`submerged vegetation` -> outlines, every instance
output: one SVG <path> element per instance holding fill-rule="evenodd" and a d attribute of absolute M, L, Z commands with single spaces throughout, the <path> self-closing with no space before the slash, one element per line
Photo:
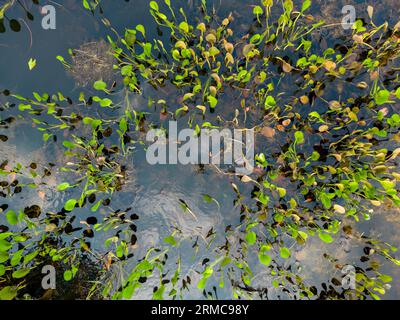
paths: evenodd
<path fill-rule="evenodd" d="M 9 203 L 18 194 L 39 190 L 53 176 L 56 181 L 56 192 L 62 194 L 63 204 L 47 208 L 28 203 L 18 210 L 2 203 L 0 214 L 0 299 L 26 298 L 27 291 L 33 274 L 50 261 L 63 271 L 63 281 L 68 283 L 95 264 L 90 290 L 84 290 L 87 298 L 130 299 L 152 280 L 153 299 L 173 299 L 187 297 L 194 285 L 206 298 L 219 298 L 217 290 L 234 299 L 270 298 L 271 287 L 275 290 L 274 297 L 287 297 L 295 299 L 380 299 L 390 287 L 393 278 L 380 269 L 384 261 L 400 267 L 396 245 L 355 230 L 352 225 L 371 219 L 377 208 L 400 207 L 398 161 L 400 82 L 399 75 L 400 25 L 375 25 L 372 11 L 368 20 L 360 19 L 338 41 L 322 41 L 322 31 L 332 28 L 323 21 L 318 21 L 309 13 L 312 2 L 264 0 L 251 7 L 252 18 L 245 32 L 235 23 L 234 14 L 219 18 L 205 0 L 201 1 L 195 15 L 175 6 L 173 1 L 150 1 L 149 9 L 155 25 L 128 26 L 121 35 L 104 16 L 102 21 L 109 31 L 107 39 L 87 44 L 70 52 L 71 58 L 57 57 L 80 86 L 93 85 L 96 95 L 81 92 L 75 100 L 60 92 L 52 94 L 34 92 L 31 98 L 4 89 L 3 95 L 7 103 L 2 107 L 0 127 L 6 129 L 23 119 L 41 131 L 45 147 L 63 151 L 56 163 L 13 163 L 3 160 L 0 166 L 2 198 Z M 131 156 L 135 148 L 146 148 L 145 133 L 152 128 L 166 130 L 169 119 L 199 131 L 203 128 L 226 128 L 253 129 L 257 132 L 256 147 L 256 167 L 251 175 L 237 176 L 231 168 L 208 168 L 213 172 L 224 177 L 236 196 L 234 205 L 240 216 L 226 218 L 223 235 L 212 228 L 203 234 L 188 235 L 175 226 L 164 240 L 138 257 L 137 213 L 135 207 L 114 208 L 113 201 L 135 177 Z M 355 264 L 356 289 L 345 289 L 336 277 L 320 288 L 302 278 L 295 263 L 296 253 L 314 238 L 319 240 L 321 248 L 349 237 L 363 249 L 362 261 Z M 180 251 L 189 245 L 194 255 L 203 250 L 206 256 L 195 270 L 197 281 L 183 271 L 184 257 Z M 196 219 L 196 214 L 184 198 L 175 205 L 181 214 Z M 83 0 L 83 6 L 94 14 L 101 10 L 101 2 Z M 134 96 L 146 96 L 147 108 L 140 108 L 132 102 Z M 333 255 L 324 256 L 340 273 L 343 267 Z M 213 196 L 204 195 L 204 202 L 221 206 Z M 94 241 L 104 241 L 103 252 L 92 248 Z M 1 134 L 2 148 L 9 138 Z M 255 283 L 257 276 L 267 280 Z M 124 100 L 116 101 L 121 92 Z M 113 81 L 113 74 L 122 76 Z"/>

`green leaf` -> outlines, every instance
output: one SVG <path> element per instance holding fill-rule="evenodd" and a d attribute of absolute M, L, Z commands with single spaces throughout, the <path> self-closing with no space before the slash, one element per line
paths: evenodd
<path fill-rule="evenodd" d="M 20 269 L 13 272 L 12 275 L 13 278 L 18 279 L 25 277 L 30 271 L 30 269 L 28 268 L 24 269 Z"/>
<path fill-rule="evenodd" d="M 35 250 L 37 251 L 34 251 L 24 256 L 24 264 L 26 264 L 33 260 L 39 253 L 39 250 Z"/>
<path fill-rule="evenodd" d="M 198 282 L 197 287 L 198 289 L 202 290 L 204 289 L 206 285 L 207 279 L 203 278 Z"/>
<path fill-rule="evenodd" d="M 395 93 L 397 98 L 400 99 L 400 86 L 396 91 Z"/>
<path fill-rule="evenodd" d="M 71 270 L 66 270 L 63 275 L 65 281 L 67 281 L 67 282 L 72 280 L 73 276 L 73 274 Z"/>
<path fill-rule="evenodd" d="M 303 12 L 307 10 L 311 5 L 311 0 L 305 0 L 302 5 L 302 7 L 301 11 Z"/>
<path fill-rule="evenodd" d="M 7 286 L 0 290 L 0 300 L 13 300 L 17 295 L 17 287 L 15 287 Z"/>
<path fill-rule="evenodd" d="M 182 21 L 179 25 L 179 28 L 183 31 L 187 33 L 189 33 L 189 29 L 190 31 L 188 23 L 184 21 L 183 23 Z"/>
<path fill-rule="evenodd" d="M 122 245 L 119 245 L 116 249 L 116 254 L 118 258 L 122 258 L 124 255 L 124 249 Z"/>
<path fill-rule="evenodd" d="M 6 252 L 7 251 L 13 246 L 11 243 L 3 239 L 1 239 L 0 242 L 0 251 Z"/>
<path fill-rule="evenodd" d="M 126 133 L 128 129 L 127 121 L 125 117 L 123 118 L 122 118 L 119 124 L 119 127 L 122 132 L 122 133 Z"/>
<path fill-rule="evenodd" d="M 395 188 L 396 184 L 393 182 L 389 180 L 384 180 L 380 181 L 380 182 L 382 186 L 385 190 L 390 190 Z"/>
<path fill-rule="evenodd" d="M 93 119 L 89 117 L 84 117 L 83 119 L 83 123 L 87 125 L 91 124 L 93 121 Z"/>
<path fill-rule="evenodd" d="M 261 15 L 263 14 L 263 10 L 262 7 L 258 6 L 255 6 L 253 10 L 253 14 L 259 16 L 257 15 Z"/>
<path fill-rule="evenodd" d="M 153 299 L 156 300 L 163 300 L 163 295 L 165 291 L 165 286 L 163 285 L 161 285 L 156 292 L 153 293 Z"/>
<path fill-rule="evenodd" d="M 145 29 L 146 28 L 142 25 L 140 24 L 136 26 L 136 30 L 142 33 L 144 37 L 146 36 Z"/>
<path fill-rule="evenodd" d="M 252 231 L 249 231 L 246 236 L 246 240 L 249 245 L 254 245 L 257 239 L 256 233 Z"/>
<path fill-rule="evenodd" d="M 9 254 L 6 252 L 0 252 L 0 263 L 2 263 L 6 262 L 9 258 Z"/>
<path fill-rule="evenodd" d="M 1 21 L 4 17 L 5 12 L 10 8 L 13 2 L 9 1 L 10 2 L 7 2 L 0 7 L 0 19 Z"/>
<path fill-rule="evenodd" d="M 47 133 L 44 133 L 43 136 L 43 141 L 46 142 L 47 142 L 52 135 Z"/>
<path fill-rule="evenodd" d="M 298 232 L 302 239 L 303 238 L 305 240 L 307 240 L 308 236 L 308 234 L 302 231 L 300 231 Z"/>
<path fill-rule="evenodd" d="M 270 96 L 269 95 L 266 99 L 265 104 L 265 109 L 267 109 L 272 108 L 276 106 L 276 101 L 274 97 Z"/>
<path fill-rule="evenodd" d="M 64 207 L 64 209 L 67 211 L 71 211 L 69 212 L 73 211 L 76 205 L 77 201 L 75 199 L 71 199 L 67 201 Z"/>
<path fill-rule="evenodd" d="M 69 188 L 71 188 L 70 184 L 65 182 L 66 183 L 62 183 L 57 186 L 57 190 L 59 191 L 63 191 Z"/>
<path fill-rule="evenodd" d="M 332 243 L 334 240 L 330 234 L 320 232 L 319 235 L 319 237 L 323 242 L 328 243 Z"/>
<path fill-rule="evenodd" d="M 232 259 L 228 257 L 226 257 L 222 260 L 221 265 L 222 268 L 226 266 L 232 262 Z"/>
<path fill-rule="evenodd" d="M 298 130 L 295 134 L 295 142 L 299 144 L 304 143 L 305 139 L 304 141 L 304 136 L 303 132 L 299 131 Z"/>
<path fill-rule="evenodd" d="M 330 198 L 325 194 L 322 194 L 321 197 L 321 201 L 324 206 L 326 209 L 330 209 L 332 206 L 332 202 Z"/>
<path fill-rule="evenodd" d="M 108 107 L 112 104 L 112 100 L 107 98 L 103 99 L 101 99 L 100 102 L 100 106 L 103 107 Z"/>
<path fill-rule="evenodd" d="M 288 248 L 284 247 L 283 246 L 280 250 L 280 255 L 283 259 L 287 259 L 291 256 L 291 252 Z"/>
<path fill-rule="evenodd" d="M 99 208 L 102 202 L 102 200 L 98 201 L 95 205 L 92 206 L 91 211 L 92 212 L 96 212 Z"/>
<path fill-rule="evenodd" d="M 37 62 L 35 59 L 31 58 L 30 59 L 28 62 L 28 64 L 29 70 L 33 70 L 36 66 Z"/>
<path fill-rule="evenodd" d="M 209 52 L 210 56 L 214 57 L 218 55 L 220 52 L 220 50 L 214 46 L 212 46 L 209 50 Z"/>
<path fill-rule="evenodd" d="M 388 102 L 390 96 L 390 92 L 387 90 L 379 90 L 375 95 L 375 101 L 377 105 L 382 105 Z"/>
<path fill-rule="evenodd" d="M 259 261 L 263 264 L 267 266 L 271 263 L 271 257 L 269 255 L 263 254 L 259 254 L 258 257 L 259 257 Z"/>
<path fill-rule="evenodd" d="M 150 4 L 150 6 L 153 10 L 158 11 L 159 11 L 159 7 L 157 2 L 155 1 L 151 1 Z"/>
<path fill-rule="evenodd" d="M 63 142 L 63 146 L 69 149 L 71 149 L 75 148 L 75 144 L 71 142 L 66 140 L 66 141 Z"/>
<path fill-rule="evenodd" d="M 2 277 L 5 273 L 5 269 L 4 265 L 0 264 L 0 277 Z"/>
<path fill-rule="evenodd" d="M 18 218 L 16 214 L 13 210 L 9 210 L 6 214 L 6 216 L 7 220 L 10 225 L 16 225 L 18 222 Z"/>
<path fill-rule="evenodd" d="M 165 238 L 164 237 L 164 242 L 171 245 L 172 246 L 176 246 L 177 244 L 177 243 L 174 237 L 173 236 L 169 236 Z"/>
<path fill-rule="evenodd" d="M 209 97 L 208 95 L 208 102 L 210 103 L 210 107 L 213 109 L 217 106 L 218 102 L 218 100 L 214 97 L 210 95 Z"/>
<path fill-rule="evenodd" d="M 281 198 L 284 198 L 286 195 L 286 189 L 282 188 L 277 188 L 277 190 Z"/>
<path fill-rule="evenodd" d="M 203 277 L 207 278 L 207 279 L 212 275 L 214 271 L 211 267 L 207 267 L 204 271 L 203 273 Z"/>
<path fill-rule="evenodd" d="M 379 277 L 379 279 L 385 283 L 389 283 L 393 281 L 393 278 L 391 276 L 382 274 Z"/>
<path fill-rule="evenodd" d="M 95 90 L 104 91 L 106 91 L 107 87 L 107 85 L 104 81 L 98 80 L 100 81 L 96 81 L 93 86 Z"/>

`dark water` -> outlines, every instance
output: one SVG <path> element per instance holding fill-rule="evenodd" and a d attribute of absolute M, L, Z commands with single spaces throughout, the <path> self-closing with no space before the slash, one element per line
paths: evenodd
<path fill-rule="evenodd" d="M 229 183 L 236 180 L 229 176 L 219 175 L 215 170 L 208 168 L 202 172 L 197 166 L 151 166 L 146 163 L 144 150 L 138 147 L 128 159 L 130 181 L 115 197 L 112 205 L 114 209 L 133 207 L 139 216 L 137 257 L 145 254 L 147 248 L 161 243 L 163 238 L 169 234 L 173 226 L 178 227 L 186 237 L 199 237 L 201 243 L 211 228 L 222 233 L 226 225 L 237 223 L 240 211 L 234 206 L 235 194 Z M 95 16 L 81 7 L 81 1 L 67 0 L 55 5 L 57 14 L 57 30 L 42 30 L 38 6 L 32 5 L 30 1 L 25 1 L 35 17 L 34 21 L 25 20 L 29 28 L 21 22 L 22 29 L 19 33 L 8 30 L 0 35 L 0 90 L 7 89 L 29 97 L 33 91 L 53 93 L 59 91 L 75 99 L 81 90 L 94 94 L 91 88 L 79 88 L 72 77 L 67 74 L 63 66 L 55 57 L 59 55 L 67 57 L 69 48 L 76 48 L 85 43 L 104 39 L 110 31 L 102 25 L 98 12 Z M 355 241 L 341 239 L 340 244 L 322 245 L 316 238 L 299 251 L 290 263 L 302 267 L 300 272 L 308 282 L 318 285 L 338 275 L 337 271 L 328 264 L 323 257 L 325 252 L 334 255 L 344 264 L 358 264 L 362 250 Z M 0 158 L 28 165 L 32 162 L 42 163 L 57 162 L 57 156 L 63 157 L 61 148 L 42 144 L 42 134 L 22 119 L 18 119 L 8 130 L 0 129 L 1 134 L 7 134 L 9 140 L 1 145 Z M 142 23 L 151 37 L 156 36 L 154 24 L 148 11 L 148 1 L 144 0 L 129 1 L 106 1 L 103 5 L 104 15 L 121 35 L 125 28 Z M 399 211 L 394 208 L 373 215 L 372 220 L 361 225 L 360 230 L 374 234 L 395 245 L 400 243 L 399 229 L 400 225 Z M 59 193 L 54 189 L 62 180 L 62 176 L 49 178 L 46 186 L 39 190 L 46 194 L 44 199 L 39 198 L 36 190 L 10 200 L 10 207 L 20 208 L 28 203 L 35 203 L 48 210 L 58 210 L 70 194 Z M 250 0 L 241 1 L 222 0 L 211 2 L 217 14 L 224 17 L 232 11 L 236 16 L 235 24 L 244 31 L 254 2 Z M 190 243 L 180 249 L 183 258 L 182 273 L 195 278 L 200 276 L 194 271 L 201 269 L 206 240 L 203 241 L 200 252 L 194 255 Z M 328 20 L 341 15 L 342 1 L 323 1 L 315 1 L 311 13 Z M 398 0 L 390 1 L 376 1 L 377 25 L 388 19 L 393 22 L 399 16 Z M 383 271 L 394 277 L 393 285 L 384 298 L 400 298 L 399 283 L 400 271 L 385 261 Z M 261 287 L 268 287 L 272 298 L 276 297 L 269 279 L 260 269 L 255 276 L 254 282 Z M 92 244 L 92 249 L 100 253 L 105 252 L 104 241 L 108 236 L 104 232 L 104 239 L 98 237 Z M 150 280 L 135 298 L 151 298 L 153 286 Z M 174 1 L 186 9 L 187 13 L 197 9 L 197 1 Z M 146 98 L 130 96 L 137 110 L 146 109 Z M 179 205 L 180 198 L 184 200 L 196 215 L 197 221 L 190 215 L 183 213 Z M 11 17 L 21 17 L 21 8 L 17 6 L 6 13 Z M 201 298 L 203 294 L 193 287 L 186 297 Z M 37 60 L 37 67 L 29 72 L 27 62 L 31 57 Z M 203 199 L 204 193 L 212 196 L 218 203 L 206 203 Z M 353 1 L 357 9 L 366 8 L 366 1 Z M 226 290 L 219 293 L 218 298 L 232 298 Z M 82 219 L 86 214 L 83 209 L 78 209 L 77 216 Z M 0 103 L 6 103 L 6 97 L 0 96 Z M 119 96 L 123 104 L 124 94 L 123 90 Z M 269 145 L 277 142 L 268 140 Z"/>

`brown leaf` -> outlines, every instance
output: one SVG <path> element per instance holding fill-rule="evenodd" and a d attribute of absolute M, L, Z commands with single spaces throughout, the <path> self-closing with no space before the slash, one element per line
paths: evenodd
<path fill-rule="evenodd" d="M 45 198 L 45 192 L 41 191 L 38 191 L 38 195 L 40 199 L 44 200 Z"/>
<path fill-rule="evenodd" d="M 334 71 L 336 68 L 336 63 L 335 63 L 332 61 L 328 61 L 330 60 L 326 61 L 325 60 L 324 66 L 327 71 Z"/>
<path fill-rule="evenodd" d="M 309 98 L 306 96 L 304 95 L 300 97 L 300 102 L 304 105 L 308 104 L 309 102 Z"/>
<path fill-rule="evenodd" d="M 241 180 L 243 183 L 246 183 L 254 181 L 249 177 L 250 176 L 244 175 Z"/>
<path fill-rule="evenodd" d="M 264 136 L 268 138 L 272 138 L 274 137 L 276 132 L 275 129 L 274 129 L 270 127 L 264 127 L 262 128 L 260 133 Z"/>
<path fill-rule="evenodd" d="M 341 108 L 341 106 L 340 102 L 339 102 L 335 100 L 331 101 L 329 103 L 330 108 L 333 109 L 337 109 Z"/>
<path fill-rule="evenodd" d="M 374 11 L 374 8 L 373 7 L 369 5 L 367 8 L 368 16 L 369 14 L 370 19 L 372 19 Z"/>
<path fill-rule="evenodd" d="M 344 214 L 346 213 L 346 209 L 343 206 L 336 204 L 335 203 L 334 208 L 335 212 L 340 214 Z"/>
<path fill-rule="evenodd" d="M 319 132 L 323 133 L 328 131 L 329 129 L 330 128 L 326 125 L 321 125 L 319 128 Z"/>
<path fill-rule="evenodd" d="M 284 61 L 282 61 L 282 67 L 284 72 L 289 73 L 293 70 L 293 67 L 291 65 Z"/>
<path fill-rule="evenodd" d="M 245 45 L 242 52 L 245 57 L 247 57 L 250 52 L 255 48 L 255 45 L 253 44 L 248 44 L 246 45 Z"/>
<path fill-rule="evenodd" d="M 282 125 L 279 124 L 275 127 L 281 132 L 285 132 L 285 127 Z"/>
<path fill-rule="evenodd" d="M 371 71 L 370 77 L 371 81 L 372 81 L 376 80 L 379 76 L 379 72 L 377 71 L 373 71 L 372 73 Z"/>
<path fill-rule="evenodd" d="M 355 42 L 360 44 L 364 42 L 363 39 L 363 37 L 359 35 L 355 34 L 353 37 L 353 39 Z"/>

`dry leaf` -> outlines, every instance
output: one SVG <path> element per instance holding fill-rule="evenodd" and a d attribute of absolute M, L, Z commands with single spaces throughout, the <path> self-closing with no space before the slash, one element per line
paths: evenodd
<path fill-rule="evenodd" d="M 38 195 L 40 199 L 44 200 L 45 198 L 45 193 L 42 191 L 38 191 Z"/>
<path fill-rule="evenodd" d="M 309 102 L 309 98 L 306 96 L 304 95 L 300 97 L 300 102 L 304 105 L 308 104 Z"/>
<path fill-rule="evenodd" d="M 379 76 L 379 72 L 377 71 L 373 71 L 372 73 L 371 71 L 370 77 L 371 81 L 372 81 L 376 80 Z"/>
<path fill-rule="evenodd" d="M 272 138 L 274 137 L 276 132 L 275 129 L 274 129 L 270 127 L 263 127 L 261 131 L 261 134 L 266 137 L 268 138 Z"/>
<path fill-rule="evenodd" d="M 226 55 L 225 60 L 227 65 L 228 64 L 234 64 L 234 59 L 231 53 L 228 52 Z"/>
<path fill-rule="evenodd" d="M 244 46 L 242 52 L 245 57 L 247 57 L 250 52 L 255 48 L 255 45 L 253 44 L 248 44 Z"/>
<path fill-rule="evenodd" d="M 47 225 L 46 224 L 45 231 L 48 232 L 53 232 L 57 227 L 58 226 L 52 223 Z"/>
<path fill-rule="evenodd" d="M 160 112 L 160 121 L 166 121 L 164 120 L 168 119 L 168 113 L 164 112 Z"/>
<path fill-rule="evenodd" d="M 380 207 L 382 203 L 380 201 L 374 200 L 372 200 L 370 201 L 372 205 L 376 207 Z"/>
<path fill-rule="evenodd" d="M 342 156 L 339 154 L 332 154 L 332 156 L 334 156 L 339 163 L 342 159 Z"/>
<path fill-rule="evenodd" d="M 311 22 L 315 20 L 313 16 L 311 15 L 307 15 L 306 14 L 305 19 Z"/>
<path fill-rule="evenodd" d="M 105 268 L 108 272 L 110 268 L 112 263 L 112 255 L 110 252 L 105 258 L 104 268 Z"/>
<path fill-rule="evenodd" d="M 12 173 L 8 175 L 8 182 L 11 183 L 15 181 L 17 176 L 17 175 L 16 173 Z"/>
<path fill-rule="evenodd" d="M 275 127 L 281 132 L 285 132 L 285 127 L 282 125 L 279 124 Z"/>
<path fill-rule="evenodd" d="M 283 63 L 282 67 L 284 72 L 289 73 L 293 70 L 293 67 L 291 65 L 284 61 L 282 61 L 282 65 Z"/>
<path fill-rule="evenodd" d="M 341 108 L 341 106 L 340 102 L 333 100 L 335 101 L 331 101 L 330 100 L 329 105 L 331 109 L 337 109 Z"/>
<path fill-rule="evenodd" d="M 386 107 L 383 108 L 378 111 L 380 112 L 384 115 L 382 116 L 387 116 L 389 112 L 388 108 Z"/>
<path fill-rule="evenodd" d="M 232 53 L 234 49 L 234 47 L 232 43 L 226 42 L 224 46 L 226 51 L 231 54 L 232 54 Z"/>
<path fill-rule="evenodd" d="M 346 209 L 340 205 L 336 204 L 335 203 L 334 208 L 335 212 L 340 214 L 344 214 L 346 213 Z"/>
<path fill-rule="evenodd" d="M 396 149 L 392 152 L 391 158 L 390 156 L 389 160 L 393 160 L 397 158 L 400 153 L 400 148 L 398 148 Z"/>
<path fill-rule="evenodd" d="M 372 6 L 368 6 L 367 9 L 368 14 L 371 20 L 372 20 L 373 15 L 374 11 L 374 8 Z"/>
<path fill-rule="evenodd" d="M 363 39 L 363 37 L 359 35 L 355 34 L 353 37 L 353 39 L 356 43 L 360 43 L 360 44 L 364 42 Z"/>
<path fill-rule="evenodd" d="M 319 132 L 323 133 L 328 131 L 329 129 L 328 125 L 321 125 L 319 128 Z"/>
<path fill-rule="evenodd" d="M 207 42 L 214 43 L 217 41 L 216 36 L 213 34 L 211 33 L 207 35 L 206 38 Z"/>
<path fill-rule="evenodd" d="M 196 108 L 202 111 L 203 115 L 206 111 L 206 107 L 202 105 L 197 105 Z"/>
<path fill-rule="evenodd" d="M 365 82 L 361 82 L 357 84 L 357 87 L 361 89 L 364 89 L 368 88 L 368 84 Z"/>
<path fill-rule="evenodd" d="M 324 66 L 327 71 L 334 71 L 336 68 L 336 63 L 335 63 L 332 61 L 325 61 Z"/>
<path fill-rule="evenodd" d="M 241 180 L 243 183 L 248 183 L 253 181 L 249 176 L 245 175 L 244 175 Z"/>
<path fill-rule="evenodd" d="M 396 32 L 400 30 L 400 20 L 394 27 L 394 32 Z"/>

